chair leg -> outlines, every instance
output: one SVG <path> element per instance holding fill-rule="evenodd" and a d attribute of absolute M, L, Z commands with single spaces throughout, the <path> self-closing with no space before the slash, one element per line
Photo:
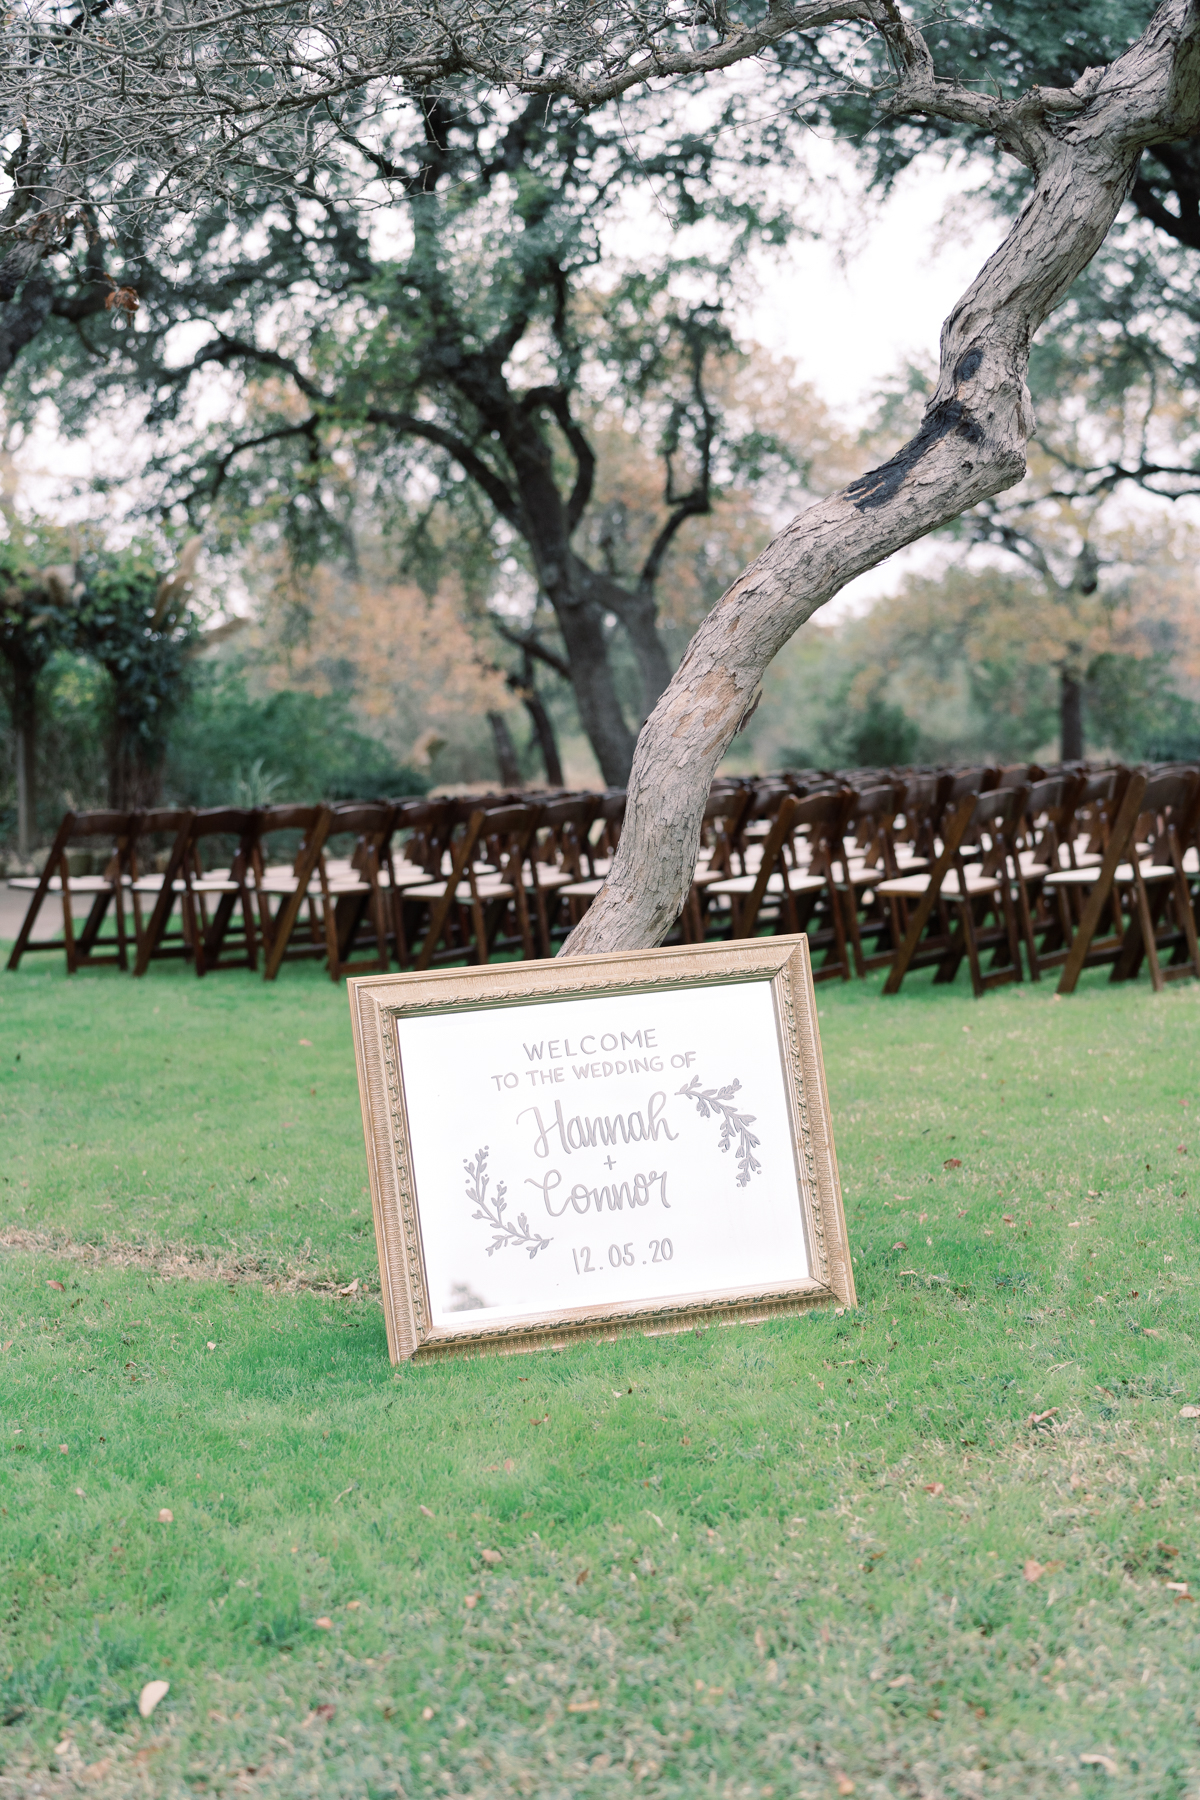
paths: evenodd
<path fill-rule="evenodd" d="M 64 940 L 68 975 L 75 973 L 78 966 L 78 956 L 76 948 L 70 896 L 67 860 L 64 855 L 61 864 L 61 882 Z"/>
<path fill-rule="evenodd" d="M 1136 915 L 1141 929 L 1145 952 L 1149 966 L 1153 990 L 1157 993 L 1163 991 L 1165 985 L 1157 952 L 1157 935 L 1155 921 L 1150 908 L 1149 899 L 1141 872 L 1135 861 L 1134 869 L 1135 903 Z"/>
<path fill-rule="evenodd" d="M 974 910 L 974 903 L 968 898 L 961 903 L 962 929 L 965 940 L 973 989 L 976 999 L 981 998 L 985 990 L 975 927 Z"/>
<path fill-rule="evenodd" d="M 1187 948 L 1186 965 L 1190 965 L 1193 976 L 1200 980 L 1200 942 L 1198 938 L 1196 922 L 1186 878 L 1181 867 L 1177 866 L 1174 893 Z"/>
<path fill-rule="evenodd" d="M 1025 946 L 1031 981 L 1038 982 L 1041 978 L 1041 970 L 1038 955 L 1031 908 L 1025 882 L 1023 878 L 1018 884 L 1018 904 L 1020 924 L 1020 930 Z"/>

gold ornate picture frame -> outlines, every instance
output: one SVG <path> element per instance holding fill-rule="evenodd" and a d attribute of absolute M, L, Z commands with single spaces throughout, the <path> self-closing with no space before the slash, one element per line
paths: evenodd
<path fill-rule="evenodd" d="M 673 1331 L 720 1320 L 756 1320 L 822 1303 L 856 1304 L 819 1039 L 807 940 L 801 936 L 353 979 L 348 983 L 389 1351 L 392 1362 L 447 1353 L 522 1351 L 584 1335 Z"/>

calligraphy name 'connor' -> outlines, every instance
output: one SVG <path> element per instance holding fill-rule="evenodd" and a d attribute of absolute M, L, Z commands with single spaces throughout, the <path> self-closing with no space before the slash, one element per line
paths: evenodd
<path fill-rule="evenodd" d="M 644 1112 L 635 1110 L 628 1113 L 588 1118 L 577 1116 L 565 1121 L 561 1102 L 556 1102 L 554 1118 L 546 1122 L 538 1106 L 527 1108 L 517 1115 L 517 1122 L 531 1112 L 536 1120 L 537 1132 L 533 1147 L 536 1155 L 543 1158 L 549 1155 L 555 1133 L 563 1153 L 625 1143 L 658 1141 L 660 1135 L 673 1142 L 677 1136 L 659 1115 L 666 1103 L 666 1093 L 656 1092 L 650 1096 Z"/>

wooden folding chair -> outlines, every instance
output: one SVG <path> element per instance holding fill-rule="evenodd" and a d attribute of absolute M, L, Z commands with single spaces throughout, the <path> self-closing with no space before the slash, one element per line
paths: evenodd
<path fill-rule="evenodd" d="M 283 961 L 328 956 L 320 865 L 324 846 L 334 816 L 330 806 L 296 806 L 280 805 L 259 810 L 252 859 L 259 928 L 266 953 L 265 980 L 275 980 Z M 300 836 L 291 864 L 272 864 L 267 861 L 268 839 L 282 832 L 292 840 Z M 308 942 L 291 943 L 303 907 L 307 906 Z"/>
<path fill-rule="evenodd" d="M 900 876 L 893 836 L 893 825 L 904 791 L 903 783 L 890 780 L 874 786 L 852 790 L 852 798 L 842 829 L 846 855 L 846 883 L 838 890 L 845 907 L 847 933 L 850 939 L 857 974 L 862 978 L 869 971 L 891 963 L 899 944 L 894 900 L 890 903 L 879 891 L 879 883 Z M 863 949 L 863 938 L 872 940 L 874 947 L 868 955 Z"/>
<path fill-rule="evenodd" d="M 402 969 L 411 963 L 404 899 L 406 891 L 437 881 L 449 866 L 448 848 L 458 808 L 453 800 L 404 799 L 393 802 L 392 830 L 381 851 L 380 883 L 388 893 L 396 958 Z"/>
<path fill-rule="evenodd" d="M 567 902 L 571 927 L 577 924 L 606 880 L 619 842 L 626 804 L 626 790 L 610 789 L 600 796 L 595 820 L 581 846 L 581 864 L 587 871 L 580 880 L 565 885 L 559 889 L 559 897 Z"/>
<path fill-rule="evenodd" d="M 1129 922 L 1121 952 L 1112 966 L 1112 981 L 1135 979 L 1143 959 L 1148 962 L 1154 991 L 1161 992 L 1168 981 L 1189 975 L 1200 981 L 1200 955 L 1195 914 L 1183 862 L 1185 845 L 1192 821 L 1200 778 L 1194 770 L 1186 769 L 1154 775 L 1145 792 L 1129 865 L 1118 865 L 1114 884 L 1128 894 Z M 1164 967 L 1164 956 L 1171 952 L 1171 962 Z"/>
<path fill-rule="evenodd" d="M 349 802 L 335 805 L 324 849 L 317 865 L 329 973 L 335 984 L 345 975 L 388 971 L 391 903 L 389 872 L 386 861 L 396 809 L 389 802 Z M 364 950 L 354 957 L 359 932 L 368 920 L 373 934 L 374 953 Z M 337 839 L 350 835 L 353 841 L 345 855 L 334 854 Z"/>
<path fill-rule="evenodd" d="M 139 813 L 131 844 L 128 885 L 136 937 L 135 977 L 143 976 L 151 959 L 192 956 L 192 945 L 187 933 L 187 915 L 181 900 L 186 888 L 184 873 L 191 827 L 196 815 L 192 808 L 162 808 Z M 176 927 L 170 929 L 178 907 Z"/>
<path fill-rule="evenodd" d="M 713 783 L 704 811 L 697 864 L 690 889 L 680 916 L 680 928 L 683 942 L 702 942 L 706 934 L 706 891 L 734 873 L 734 861 L 741 848 L 741 831 L 756 798 L 753 785 L 740 783 Z"/>
<path fill-rule="evenodd" d="M 717 881 L 708 891 L 728 897 L 732 910 L 731 937 L 743 938 L 755 935 L 761 920 L 773 922 L 775 932 L 807 933 L 811 954 L 825 957 L 813 971 L 813 980 L 850 979 L 851 967 L 843 909 L 837 889 L 847 887 L 842 827 L 854 797 L 847 789 L 800 798 L 789 795 L 781 799 L 771 831 L 764 844 L 758 872 Z"/>
<path fill-rule="evenodd" d="M 68 975 L 82 968 L 114 964 L 124 970 L 128 967 L 125 909 L 125 883 L 129 868 L 130 847 L 137 815 L 112 811 L 70 812 L 61 821 L 40 877 L 10 877 L 9 888 L 31 892 L 32 897 L 6 966 L 15 971 L 26 952 L 64 949 Z M 35 940 L 32 934 L 41 908 L 51 894 L 60 898 L 63 922 L 62 937 Z M 95 857 L 97 842 L 104 867 L 101 873 L 71 873 L 71 855 Z M 87 915 L 77 937 L 72 901 L 87 904 Z M 114 914 L 114 932 L 106 937 L 100 933 L 110 907 Z"/>
<path fill-rule="evenodd" d="M 1043 965 L 1053 960 L 1064 964 L 1057 992 L 1072 993 L 1084 968 L 1116 963 L 1125 945 L 1126 925 L 1117 871 L 1132 856 L 1136 861 L 1136 831 L 1149 779 L 1144 770 L 1117 769 L 1088 778 L 1076 808 L 1068 850 L 1069 866 L 1047 873 L 1042 886 L 1048 894 L 1063 896 L 1060 912 L 1063 942 L 1056 953 L 1038 952 Z"/>
<path fill-rule="evenodd" d="M 404 890 L 404 910 L 423 909 L 428 917 L 422 932 L 409 927 L 409 943 L 420 937 L 421 946 L 413 965 L 416 970 L 463 958 L 486 964 L 496 943 L 504 917 L 512 909 L 524 955 L 532 959 L 534 950 L 525 891 L 525 864 L 541 810 L 536 805 L 520 804 L 508 807 L 486 807 L 466 801 L 449 848 L 450 869 L 442 879 Z M 499 862 L 484 860 L 490 835 Z"/>
<path fill-rule="evenodd" d="M 598 795 L 572 795 L 549 800 L 542 806 L 536 834 L 528 860 L 529 888 L 535 912 L 542 956 L 548 958 L 553 955 L 553 937 L 563 934 L 559 926 L 560 903 L 564 891 L 585 880 L 585 860 L 589 831 L 603 803 Z"/>
<path fill-rule="evenodd" d="M 938 796 L 942 775 L 936 771 L 912 771 L 901 776 L 902 791 L 897 814 L 892 826 L 893 847 L 899 874 L 912 873 L 929 868 L 936 858 L 935 829 L 941 818 Z"/>
<path fill-rule="evenodd" d="M 962 794 L 953 813 L 944 822 L 942 851 L 930 871 L 881 882 L 879 891 L 910 909 L 906 931 L 882 992 L 897 994 L 907 972 L 936 963 L 935 983 L 952 983 L 964 956 L 968 961 L 976 998 L 992 987 L 1023 979 L 1016 908 L 1013 895 L 1015 844 L 1028 796 L 1028 787 Z M 992 965 L 985 973 L 980 958 L 988 949 L 994 951 Z M 968 845 L 977 850 L 977 857 L 967 857 Z"/>
<path fill-rule="evenodd" d="M 162 873 L 141 872 L 131 884 L 138 922 L 138 952 L 134 975 L 144 976 L 152 960 L 176 957 L 190 958 L 198 978 L 218 968 L 224 955 L 228 966 L 257 967 L 257 936 L 252 890 L 252 858 L 257 836 L 257 814 L 249 809 L 210 808 L 174 814 L 165 811 L 143 815 L 139 835 L 139 847 L 155 832 L 167 832 L 171 818 L 179 818 L 179 827 Z M 222 839 L 218 861 L 226 866 L 206 866 L 205 856 L 214 839 Z M 177 930 L 170 929 L 176 906 L 180 916 Z M 154 899 L 148 920 L 140 911 Z M 230 950 L 242 952 L 229 962 Z"/>

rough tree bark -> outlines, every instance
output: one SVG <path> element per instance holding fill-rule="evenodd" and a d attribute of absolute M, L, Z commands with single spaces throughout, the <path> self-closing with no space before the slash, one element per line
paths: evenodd
<path fill-rule="evenodd" d="M 1063 666 L 1060 671 L 1060 719 L 1061 757 L 1064 762 L 1082 761 L 1084 754 L 1083 699 L 1083 684 L 1069 668 Z"/>
<path fill-rule="evenodd" d="M 1142 151 L 1152 143 L 1184 140 L 1200 128 L 1200 24 L 1196 0 L 1166 0 L 1139 41 L 1106 69 L 1090 69 L 1071 90 L 1034 89 L 1008 104 L 936 80 L 925 41 L 889 0 L 871 11 L 901 74 L 889 110 L 954 118 L 987 129 L 1033 172 L 1032 192 L 1008 234 L 946 320 L 942 329 L 939 382 L 918 434 L 891 460 L 796 517 L 729 589 L 698 630 L 674 678 L 641 731 L 629 782 L 626 821 L 610 877 L 562 950 L 564 955 L 642 948 L 661 942 L 680 911 L 694 871 L 703 810 L 713 773 L 756 699 L 766 667 L 799 626 L 851 579 L 1022 477 L 1033 418 L 1026 380 L 1031 338 L 1099 248 L 1131 188 Z"/>
<path fill-rule="evenodd" d="M 511 790 L 524 787 L 517 750 L 503 714 L 494 710 L 489 710 L 487 716 L 493 739 L 500 782 L 503 788 Z"/>

